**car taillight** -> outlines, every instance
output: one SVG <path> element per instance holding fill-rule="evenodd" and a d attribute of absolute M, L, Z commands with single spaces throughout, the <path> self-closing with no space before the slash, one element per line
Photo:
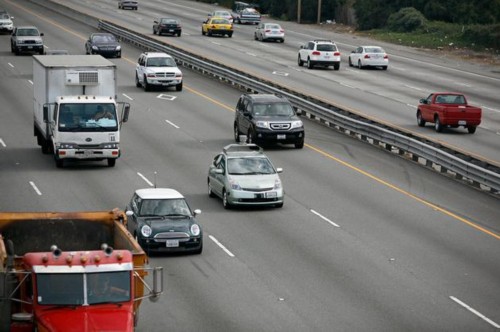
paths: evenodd
<path fill-rule="evenodd" d="M 388 59 L 388 55 L 384 55 L 384 59 Z"/>
<path fill-rule="evenodd" d="M 318 51 L 314 51 L 313 50 L 312 55 L 319 55 L 322 54 Z"/>
<path fill-rule="evenodd" d="M 282 29 L 281 28 L 280 33 L 284 33 L 284 30 Z"/>
<path fill-rule="evenodd" d="M 340 52 L 334 52 L 334 56 L 340 56 L 341 55 Z"/>
<path fill-rule="evenodd" d="M 367 54 L 363 57 L 366 59 L 369 59 L 370 57 L 371 56 Z"/>
<path fill-rule="evenodd" d="M 211 29 L 212 28 L 216 28 L 216 25 L 212 25 Z"/>
<path fill-rule="evenodd" d="M 268 29 L 269 30 L 265 30 L 266 33 L 268 33 L 272 31 Z"/>

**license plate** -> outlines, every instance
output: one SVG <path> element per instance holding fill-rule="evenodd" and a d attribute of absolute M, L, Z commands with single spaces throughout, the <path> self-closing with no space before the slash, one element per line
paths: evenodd
<path fill-rule="evenodd" d="M 286 135 L 284 134 L 278 134 L 277 137 L 278 140 L 282 140 L 286 139 Z"/>
<path fill-rule="evenodd" d="M 277 197 L 277 193 L 275 192 L 267 192 L 266 195 L 267 198 L 273 198 Z"/>
<path fill-rule="evenodd" d="M 179 240 L 167 240 L 166 243 L 166 247 L 172 248 L 173 247 L 179 247 Z"/>
<path fill-rule="evenodd" d="M 31 46 L 26 47 L 29 49 L 30 49 L 34 48 Z"/>
<path fill-rule="evenodd" d="M 91 150 L 84 150 L 84 155 L 85 157 L 89 157 L 93 156 L 93 151 Z"/>
<path fill-rule="evenodd" d="M 466 121 L 462 120 L 458 121 L 458 124 L 461 125 L 465 125 L 468 123 Z"/>
<path fill-rule="evenodd" d="M 173 32 L 174 30 L 173 29 L 169 29 L 169 32 Z"/>

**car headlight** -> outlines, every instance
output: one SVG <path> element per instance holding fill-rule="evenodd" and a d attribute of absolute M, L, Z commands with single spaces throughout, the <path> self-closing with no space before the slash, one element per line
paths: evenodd
<path fill-rule="evenodd" d="M 121 50 L 121 46 L 117 46 L 116 49 L 117 51 Z"/>
<path fill-rule="evenodd" d="M 235 181 L 231 179 L 229 181 L 231 189 L 234 190 L 241 190 L 241 188 L 239 184 Z"/>
<path fill-rule="evenodd" d="M 141 229 L 141 233 L 144 237 L 148 237 L 152 234 L 152 230 L 150 226 L 146 225 L 143 225 Z"/>
<path fill-rule="evenodd" d="M 299 120 L 295 121 L 292 121 L 291 125 L 291 129 L 298 128 L 304 127 L 303 126 L 303 122 Z"/>
<path fill-rule="evenodd" d="M 257 127 L 261 128 L 265 128 L 269 129 L 269 122 L 267 121 L 257 121 L 256 124 Z"/>
<path fill-rule="evenodd" d="M 119 145 L 116 143 L 108 143 L 104 145 L 104 149 L 117 149 Z"/>
<path fill-rule="evenodd" d="M 76 144 L 72 143 L 59 143 L 56 147 L 60 149 L 74 149 L 76 148 Z"/>
<path fill-rule="evenodd" d="M 201 230 L 199 226 L 200 225 L 194 224 L 192 224 L 190 229 L 192 234 L 195 236 L 198 236 L 200 234 Z"/>
<path fill-rule="evenodd" d="M 280 179 L 276 179 L 275 182 L 273 189 L 280 189 L 282 186 Z"/>
<path fill-rule="evenodd" d="M 92 46 L 93 51 L 94 50 L 98 50 L 98 47 L 94 45 L 95 46 Z"/>
<path fill-rule="evenodd" d="M 182 73 L 176 73 L 175 77 L 178 78 L 182 78 Z"/>

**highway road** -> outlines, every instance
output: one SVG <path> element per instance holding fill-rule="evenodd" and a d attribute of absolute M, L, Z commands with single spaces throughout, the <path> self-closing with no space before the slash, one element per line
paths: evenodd
<path fill-rule="evenodd" d="M 287 32 L 285 44 L 254 41 L 254 25 L 236 25 L 236 30 L 232 38 L 209 37 L 201 35 L 201 23 L 216 6 L 185 0 L 161 0 L 142 2 L 138 11 L 126 11 L 117 9 L 115 0 L 104 0 L 97 2 L 90 0 L 51 0 L 130 28 L 138 32 L 152 36 L 152 25 L 154 17 L 173 16 L 181 19 L 183 23 L 183 34 L 181 38 L 166 36 L 156 38 L 170 44 L 289 87 L 382 122 L 387 122 L 401 129 L 448 145 L 500 166 L 500 97 L 497 92 L 500 85 L 500 68 L 474 65 L 448 57 L 433 56 L 431 51 L 424 51 L 372 41 L 349 34 L 335 33 L 327 29 L 317 29 L 288 22 L 282 24 Z M 472 104 L 483 108 L 483 121 L 477 133 L 471 136 L 462 128 L 448 130 L 444 133 L 436 133 L 430 124 L 425 128 L 419 128 L 416 123 L 416 109 L 419 99 L 437 91 L 455 91 L 465 93 Z M 331 39 L 337 43 L 342 53 L 341 71 L 318 69 L 311 70 L 296 65 L 299 46 L 313 39 Z M 362 70 L 348 67 L 347 56 L 357 45 L 374 43 L 382 44 L 389 54 L 390 60 L 389 70 Z"/>
<path fill-rule="evenodd" d="M 110 60 L 117 63 L 119 99 L 130 102 L 132 107 L 130 120 L 123 126 L 122 143 L 123 154 L 114 168 L 106 167 L 105 162 L 74 163 L 58 170 L 52 158 L 42 154 L 32 134 L 32 60 L 30 55 L 15 56 L 10 52 L 8 35 L 1 35 L 0 43 L 0 211 L 49 211 L 104 210 L 125 206 L 135 189 L 146 187 L 155 181 L 158 186 L 172 187 L 185 194 L 192 207 L 203 211 L 199 218 L 205 232 L 205 248 L 200 256 L 152 256 L 151 264 L 164 266 L 166 291 L 157 303 L 142 302 L 138 331 L 426 331 L 495 331 L 500 329 L 500 205 L 497 197 L 484 193 L 379 149 L 305 119 L 306 145 L 301 151 L 284 146 L 265 150 L 276 166 L 284 168 L 282 178 L 286 194 L 283 209 L 258 209 L 224 210 L 220 200 L 208 198 L 205 174 L 213 157 L 227 144 L 232 143 L 233 107 L 242 92 L 185 69 L 183 91 L 143 91 L 134 85 L 134 67 L 141 50 L 124 44 L 122 58 Z M 0 0 L 0 6 L 11 11 L 17 25 L 34 24 L 44 32 L 46 45 L 51 49 L 66 49 L 73 54 L 84 54 L 84 41 L 94 29 L 24 1 Z M 466 140 L 483 136 L 484 129 L 476 135 L 449 135 Z M 111 5 L 112 1 L 100 1 L 98 5 Z"/>

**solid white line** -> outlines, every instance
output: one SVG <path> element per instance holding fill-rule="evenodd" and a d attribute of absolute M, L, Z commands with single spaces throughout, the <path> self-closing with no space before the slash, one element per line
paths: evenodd
<path fill-rule="evenodd" d="M 451 299 L 457 303 L 473 313 L 493 326 L 498 329 L 500 329 L 500 325 L 496 323 L 479 312 L 463 302 L 456 298 L 457 297 L 450 296 Z"/>
<path fill-rule="evenodd" d="M 181 128 L 170 121 L 169 120 L 165 120 L 166 122 L 177 129 Z"/>
<path fill-rule="evenodd" d="M 33 181 L 28 182 L 30 183 L 30 184 L 38 195 L 42 195 L 42 194 Z"/>
<path fill-rule="evenodd" d="M 212 42 L 214 41 L 210 42 L 216 45 L 220 45 L 218 46 L 223 45 L 217 42 Z"/>
<path fill-rule="evenodd" d="M 138 176 L 140 176 L 149 186 L 153 187 L 155 185 L 149 181 L 145 176 L 138 172 L 137 171 Z"/>
<path fill-rule="evenodd" d="M 356 87 L 347 84 L 341 83 L 340 84 L 340 85 L 350 88 L 356 89 L 354 88 Z"/>
<path fill-rule="evenodd" d="M 224 251 L 231 257 L 235 257 L 236 256 L 232 253 L 223 245 L 214 237 L 211 235 L 209 235 L 209 238 L 214 242 Z"/>
<path fill-rule="evenodd" d="M 33 85 L 33 81 L 32 80 L 28 80 L 28 82 L 32 85 Z"/>
<path fill-rule="evenodd" d="M 4 147 L 6 147 L 6 145 L 2 139 L 0 137 L 0 144 Z"/>
<path fill-rule="evenodd" d="M 483 109 L 487 109 L 492 111 L 495 112 L 500 113 L 500 110 L 499 110 L 485 106 L 482 106 Z"/>
<path fill-rule="evenodd" d="M 340 227 L 339 225 L 333 222 L 327 218 L 323 216 L 314 210 L 312 209 L 309 211 L 311 212 L 319 217 L 324 220 L 331 224 L 331 225 L 336 227 Z"/>
<path fill-rule="evenodd" d="M 414 105 L 410 104 L 406 104 L 407 106 L 417 109 L 418 107 Z"/>
<path fill-rule="evenodd" d="M 413 89 L 420 91 L 424 91 L 425 90 L 417 87 L 416 87 L 408 85 L 404 84 L 406 85 L 403 85 L 403 86 Z"/>
<path fill-rule="evenodd" d="M 14 65 L 9 62 L 8 65 L 13 68 L 14 68 Z"/>
<path fill-rule="evenodd" d="M 135 100 L 129 96 L 128 95 L 123 93 L 122 95 L 128 99 L 131 100 Z"/>
<path fill-rule="evenodd" d="M 252 53 L 246 52 L 245 51 L 246 54 L 252 56 L 256 57 L 257 55 Z"/>

